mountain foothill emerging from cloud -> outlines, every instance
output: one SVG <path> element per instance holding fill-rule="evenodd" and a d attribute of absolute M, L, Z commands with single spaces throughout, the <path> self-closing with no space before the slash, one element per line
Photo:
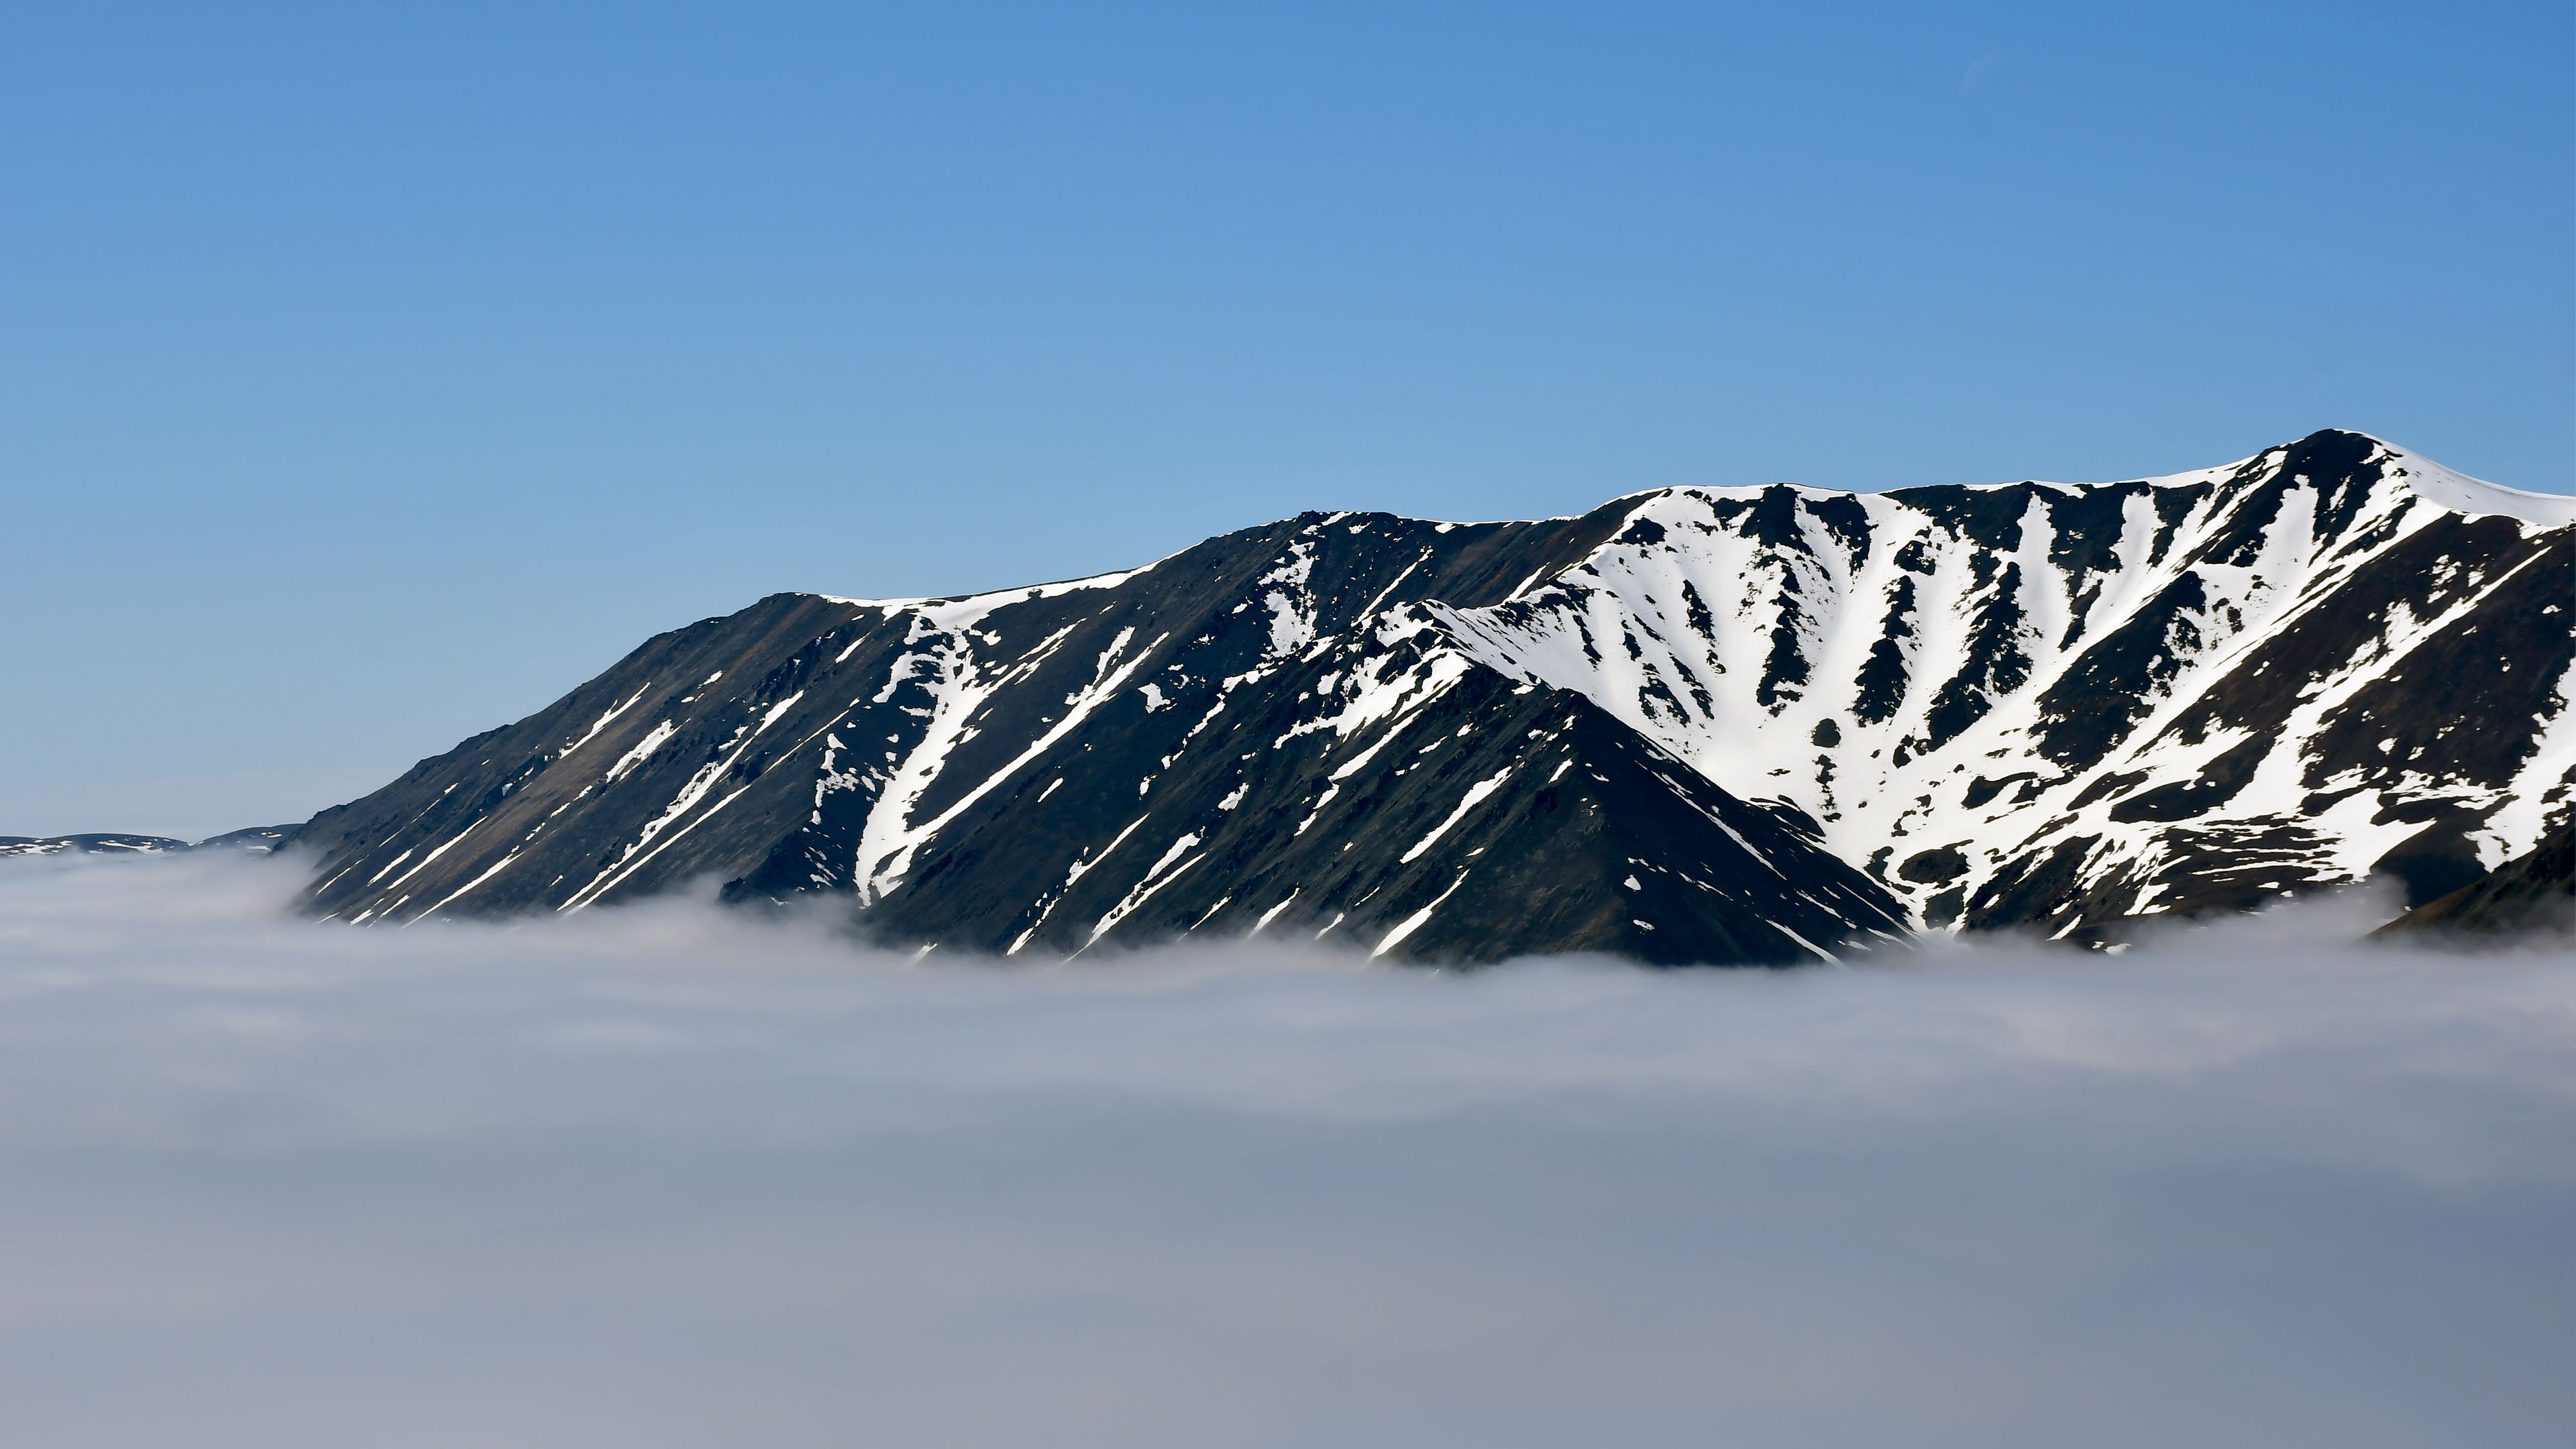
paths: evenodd
<path fill-rule="evenodd" d="M 2379 876 L 2402 883 L 2412 926 L 2467 932 L 2567 920 L 2576 778 L 2576 499 L 2483 484 L 2364 435 L 2328 430 L 2228 466 L 2137 482 L 1919 487 L 1866 495 L 1790 486 L 1666 489 L 1619 498 L 1577 518 L 1474 524 L 1322 512 L 1223 535 L 1129 572 L 960 598 L 868 600 L 788 593 L 657 636 L 550 707 L 422 762 L 385 788 L 302 823 L 203 843 L 304 851 L 315 871 L 299 901 L 313 917 L 366 924 L 583 910 L 712 880 L 732 903 L 839 898 L 867 940 L 966 955 L 1055 957 L 1189 937 L 1319 939 L 1395 960 L 1459 964 L 1592 951 L 1658 964 L 1798 964 L 1937 932 L 2008 930 L 2103 945 L 2155 920 L 2232 912 Z M 0 853 L 187 848 L 146 836 L 0 841 Z"/>

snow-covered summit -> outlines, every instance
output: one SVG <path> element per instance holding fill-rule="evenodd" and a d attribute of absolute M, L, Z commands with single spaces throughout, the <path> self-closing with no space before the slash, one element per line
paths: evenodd
<path fill-rule="evenodd" d="M 2576 524 L 2576 495 L 2521 490 L 2477 479 L 2390 446 L 2389 473 L 2408 489 L 2437 507 L 2464 514 L 2508 516 L 2546 528 Z"/>

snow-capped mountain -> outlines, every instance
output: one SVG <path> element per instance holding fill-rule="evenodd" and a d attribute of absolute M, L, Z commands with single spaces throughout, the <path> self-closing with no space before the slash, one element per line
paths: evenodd
<path fill-rule="evenodd" d="M 2359 434 L 2323 432 L 2223 469 L 2117 484 L 1947 486 L 1858 495 L 1795 487 L 1660 490 L 1619 499 L 1577 519 L 1463 525 L 1359 513 L 1313 514 L 1216 538 L 1137 571 L 965 598 L 879 601 L 788 594 L 657 637 L 547 710 L 424 762 L 388 788 L 310 821 L 299 839 L 323 854 L 310 909 L 352 922 L 589 907 L 712 876 L 734 900 L 845 893 L 876 937 L 975 952 L 1059 954 L 1198 933 L 1342 938 L 1376 954 L 1445 961 L 1592 948 L 1663 962 L 1807 961 L 1919 929 L 2018 927 L 2096 936 L 2139 914 L 2226 909 L 2387 870 L 2426 901 L 2521 853 L 2576 811 L 2576 500 L 2481 484 Z"/>

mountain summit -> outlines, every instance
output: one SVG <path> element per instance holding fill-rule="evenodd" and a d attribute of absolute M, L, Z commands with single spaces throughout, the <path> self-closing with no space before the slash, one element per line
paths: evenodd
<path fill-rule="evenodd" d="M 2529 848 L 2576 812 L 2576 500 L 2481 484 L 2358 433 L 2323 432 L 2227 467 L 2136 482 L 1922 487 L 1865 495 L 1791 486 L 1669 489 L 1623 497 L 1578 518 L 1462 525 L 1366 513 L 1312 514 L 1215 538 L 1139 570 L 956 599 L 862 600 L 785 593 L 657 637 L 544 711 L 470 740 L 301 830 L 322 864 L 305 900 L 315 915 L 362 922 L 586 908 L 713 876 L 734 901 L 841 894 L 875 938 L 979 953 L 1056 955 L 1204 933 L 1347 940 L 1376 955 L 1442 962 L 1594 949 L 1661 963 L 1793 963 L 1919 931 L 2014 927 L 2092 937 L 2146 914 L 2229 910 L 2386 871 L 2427 902 Z"/>

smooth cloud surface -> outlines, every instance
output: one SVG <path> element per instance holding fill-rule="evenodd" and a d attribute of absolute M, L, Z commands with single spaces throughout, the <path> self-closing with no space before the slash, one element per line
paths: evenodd
<path fill-rule="evenodd" d="M 1460 978 L 1272 949 L 1174 951 L 1081 967 L 915 966 L 856 953 L 824 928 L 669 902 L 515 927 L 322 928 L 280 918 L 290 865 L 179 858 L 0 867 L 0 1440 L 52 1444 L 1434 1444 L 2557 1443 L 2575 1417 L 2576 963 L 2562 953 L 2459 960 L 2339 946 L 2369 913 L 2331 906 L 2174 937 L 2111 961 L 1997 949 L 1845 972 L 1654 974 L 1590 963 L 1531 963 Z"/>

